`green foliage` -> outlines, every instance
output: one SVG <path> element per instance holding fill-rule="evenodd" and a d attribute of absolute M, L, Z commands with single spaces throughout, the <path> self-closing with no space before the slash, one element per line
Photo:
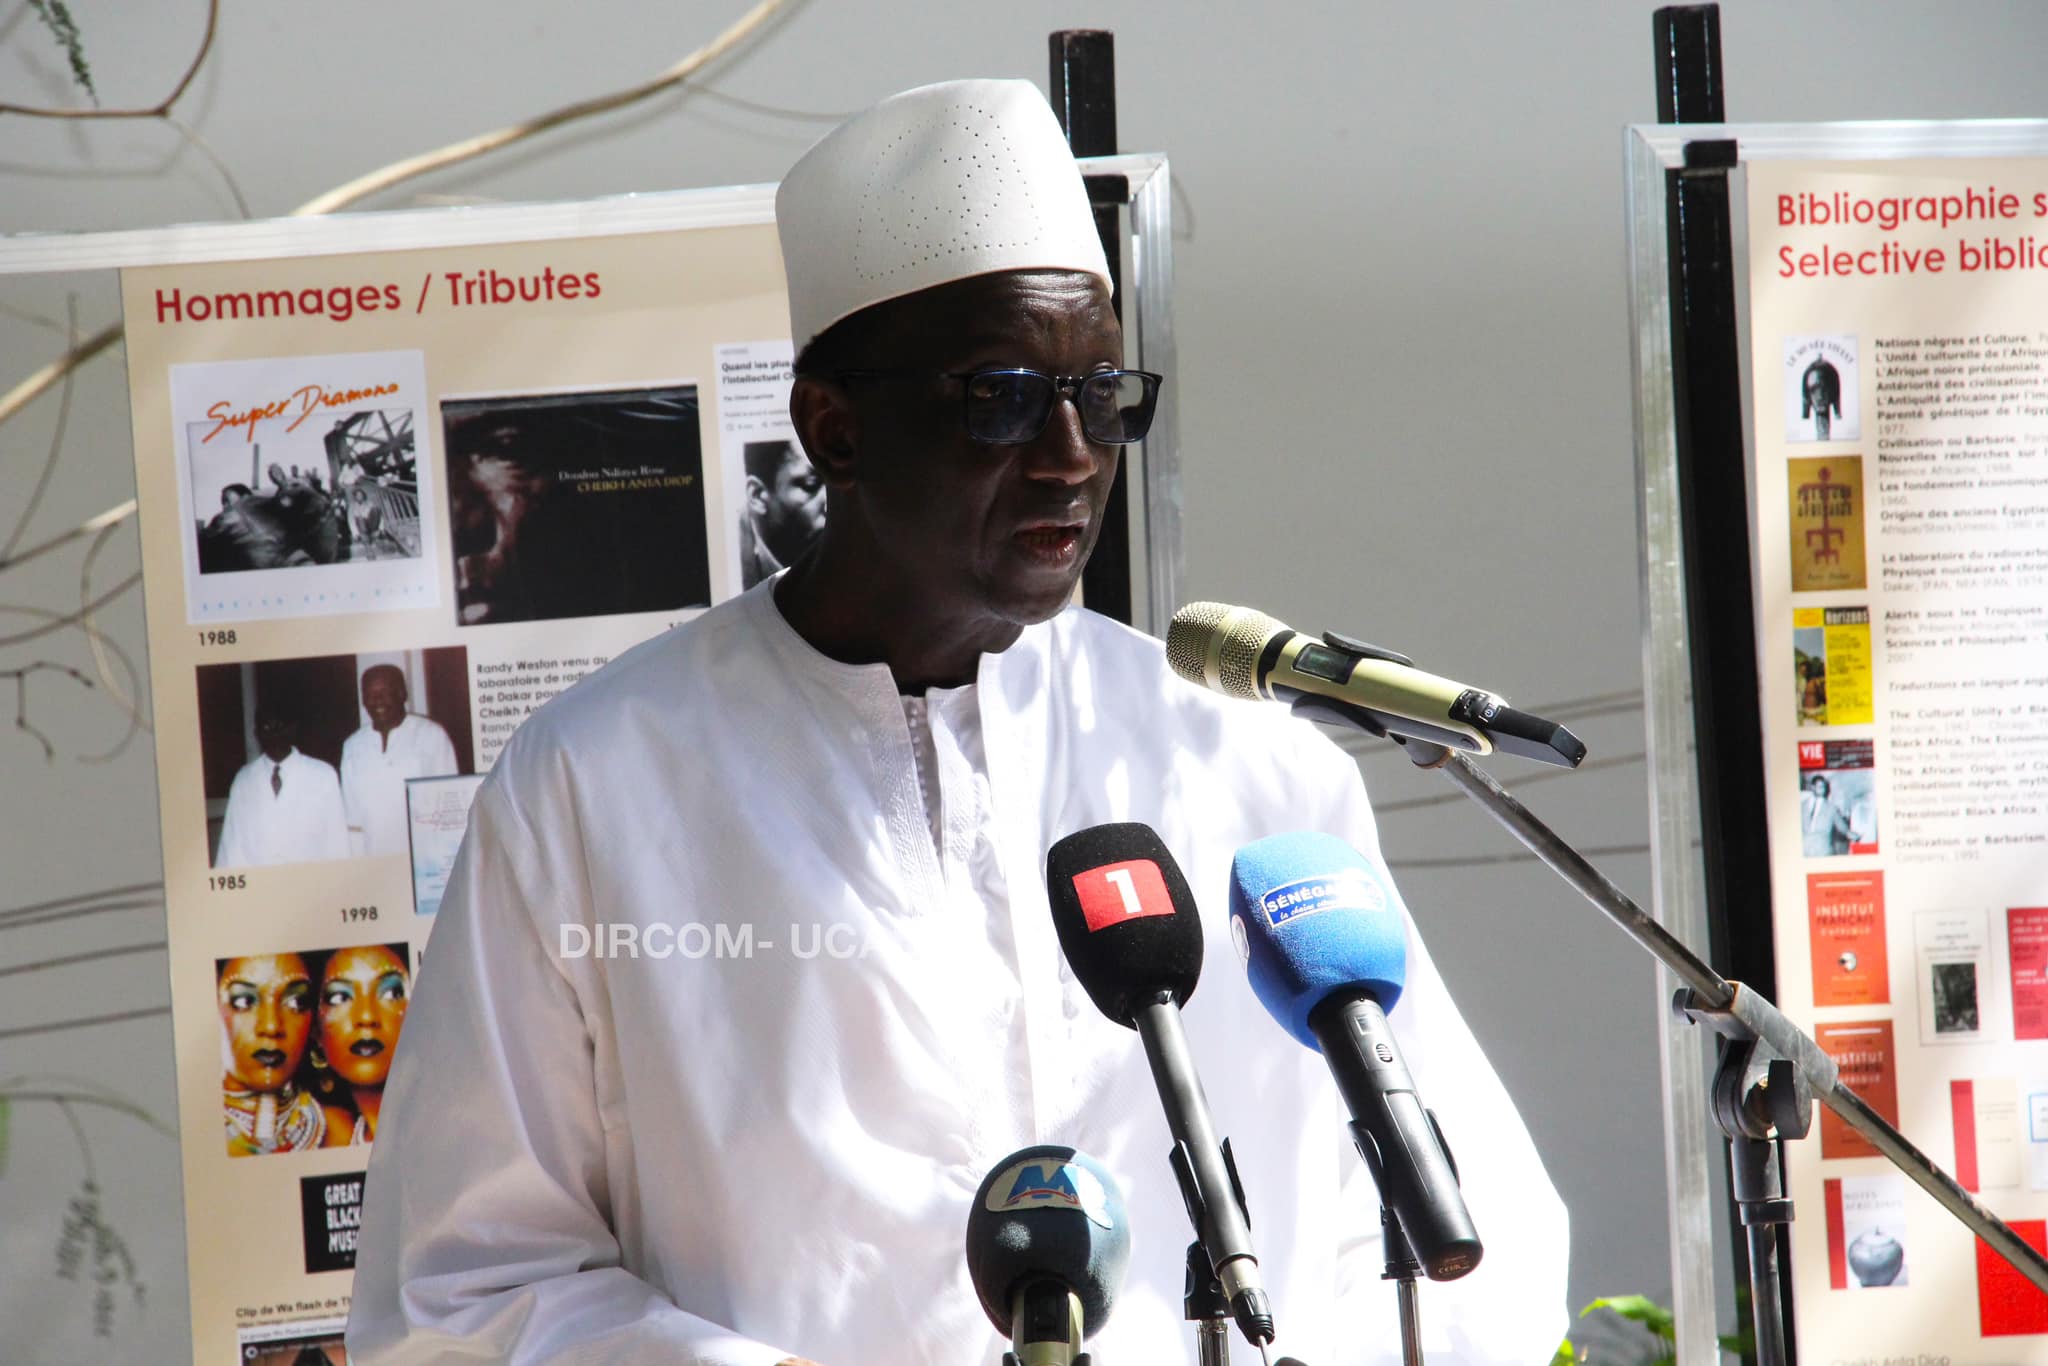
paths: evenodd
<path fill-rule="evenodd" d="M 1675 1366 L 1675 1318 L 1672 1311 L 1639 1294 L 1601 1297 L 1588 1305 L 1579 1313 L 1581 1320 L 1597 1311 L 1605 1311 L 1642 1326 L 1652 1337 L 1656 1347 L 1663 1348 L 1653 1356 L 1638 1356 L 1629 1366 Z M 1748 1296 L 1745 1288 L 1738 1292 L 1738 1311 L 1742 1320 L 1738 1334 L 1719 1334 L 1718 1342 L 1723 1352 L 1740 1357 L 1754 1352 L 1753 1334 L 1747 1308 Z M 1561 1344 L 1550 1366 L 1596 1366 L 1596 1357 L 1590 1352 L 1581 1350 L 1567 1337 Z M 1602 1355 L 1597 1360 L 1599 1366 L 1620 1359 Z M 1653 1349 L 1647 1344 L 1644 1353 Z"/>
<path fill-rule="evenodd" d="M 1580 1312 L 1581 1319 L 1597 1310 L 1606 1309 L 1625 1319 L 1639 1323 L 1660 1338 L 1669 1341 L 1675 1341 L 1675 1320 L 1673 1312 L 1638 1294 L 1598 1298 Z"/>
<path fill-rule="evenodd" d="M 84 53 L 78 28 L 64 0 L 28 0 L 29 7 L 36 13 L 64 51 L 76 83 L 81 86 L 97 106 L 98 98 Z"/>

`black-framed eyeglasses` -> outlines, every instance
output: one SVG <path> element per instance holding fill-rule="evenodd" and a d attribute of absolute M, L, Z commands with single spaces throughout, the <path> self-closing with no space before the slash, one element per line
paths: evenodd
<path fill-rule="evenodd" d="M 1139 370 L 1104 370 L 1085 375 L 1059 376 L 1023 368 L 991 368 L 964 372 L 936 372 L 943 377 L 963 381 L 965 426 L 971 439 L 984 444 L 1019 444 L 1035 440 L 1047 427 L 1057 400 L 1073 401 L 1087 436 L 1098 443 L 1116 445 L 1136 443 L 1144 438 L 1153 420 L 1162 375 Z M 880 369 L 838 371 L 840 377 L 930 374 L 934 372 Z"/>

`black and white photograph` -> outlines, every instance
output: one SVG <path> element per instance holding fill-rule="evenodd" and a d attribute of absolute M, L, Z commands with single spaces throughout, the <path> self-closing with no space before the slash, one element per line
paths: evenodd
<path fill-rule="evenodd" d="M 187 424 L 188 465 L 195 508 L 219 510 L 194 523 L 202 574 L 420 557 L 419 489 L 411 409 L 364 409 L 321 419 L 316 427 L 302 429 L 312 440 L 265 443 L 208 444 L 212 421 Z"/>
<path fill-rule="evenodd" d="M 1975 1034 L 1981 1029 L 1980 1020 L 1976 963 L 1964 961 L 1931 964 L 1932 1026 L 1936 1035 Z"/>
<path fill-rule="evenodd" d="M 1802 854 L 1807 857 L 1829 857 L 1879 853 L 1878 808 L 1874 775 L 1874 741 L 1866 740 L 1799 741 L 1799 802 Z"/>
<path fill-rule="evenodd" d="M 697 388 L 691 383 L 607 391 L 449 398 L 442 401 L 457 619 L 464 626 L 677 610 L 709 605 L 710 581 Z"/>
<path fill-rule="evenodd" d="M 474 773 L 467 652 L 462 646 L 203 666 L 197 672 L 209 863 L 223 869 L 408 854 L 411 845 L 405 786 L 412 779 Z"/>
<path fill-rule="evenodd" d="M 751 588 L 794 562 L 823 533 L 825 512 L 825 488 L 822 480 L 795 439 L 749 440 L 743 444 L 744 507 L 739 521 L 741 588 Z"/>
<path fill-rule="evenodd" d="M 825 488 L 790 424 L 790 395 L 794 377 L 794 357 L 789 339 L 728 343 L 715 349 L 721 470 L 726 515 L 733 532 L 726 572 L 737 571 L 736 591 L 749 590 L 795 562 L 824 531 Z"/>
<path fill-rule="evenodd" d="M 1924 1046 L 1974 1044 L 2010 1028 L 1999 987 L 2000 977 L 1994 975 L 1986 915 L 1979 909 L 1924 909 L 1914 915 L 1916 986 L 1920 1041 Z"/>
<path fill-rule="evenodd" d="M 1860 440 L 1860 411 L 1858 338 L 1852 334 L 1785 336 L 1783 366 L 1784 431 L 1787 442 L 1815 443 Z"/>
<path fill-rule="evenodd" d="M 180 496 L 188 521 L 188 604 L 194 624 L 434 605 L 439 590 L 432 557 L 437 539 L 421 510 L 431 502 L 420 414 L 426 410 L 416 351 L 179 366 L 171 368 L 182 468 Z"/>

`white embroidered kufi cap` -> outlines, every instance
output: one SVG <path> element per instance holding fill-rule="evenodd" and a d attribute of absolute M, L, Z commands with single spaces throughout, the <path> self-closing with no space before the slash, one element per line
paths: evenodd
<path fill-rule="evenodd" d="M 776 213 L 789 291 L 792 333 L 797 352 L 835 322 L 868 306 L 949 282 L 998 271 L 1071 269 L 1111 280 L 1079 170 L 1049 105 L 1033 84 L 1017 80 L 965 80 L 925 86 L 893 96 L 841 125 L 809 150 L 787 174 L 776 195 Z"/>

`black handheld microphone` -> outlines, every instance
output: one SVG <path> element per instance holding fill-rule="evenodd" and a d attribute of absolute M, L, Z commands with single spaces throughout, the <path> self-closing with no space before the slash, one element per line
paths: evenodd
<path fill-rule="evenodd" d="M 1058 841 L 1047 854 L 1047 887 L 1059 941 L 1075 976 L 1102 1014 L 1140 1034 L 1175 1144 L 1170 1158 L 1192 1221 L 1241 1331 L 1255 1345 L 1275 1338 L 1272 1312 L 1252 1247 L 1241 1186 L 1227 1142 L 1219 1143 L 1189 1052 L 1179 1011 L 1200 978 L 1204 939 L 1198 910 L 1183 874 L 1156 832 L 1139 823 L 1094 826 Z"/>
<path fill-rule="evenodd" d="M 1232 697 L 1301 703 L 1306 698 L 1328 698 L 1364 715 L 1382 732 L 1481 755 L 1499 751 L 1557 766 L 1575 768 L 1587 754 L 1584 744 L 1564 726 L 1513 708 L 1497 695 L 1415 669 L 1406 657 L 1331 633 L 1319 640 L 1297 632 L 1262 611 L 1198 601 L 1176 611 L 1169 626 L 1166 651 L 1170 665 L 1185 680 Z"/>
<path fill-rule="evenodd" d="M 1398 999 L 1405 982 L 1406 930 L 1398 904 L 1378 868 L 1341 839 L 1325 834 L 1299 833 L 1270 837 L 1245 846 L 1233 858 L 1230 900 L 1233 938 L 1243 952 L 1251 985 L 1266 1010 L 1297 1040 L 1323 1053 L 1352 1118 L 1353 1138 L 1386 1205 L 1394 1212 L 1418 1261 L 1433 1280 L 1455 1279 L 1476 1267 L 1484 1251 L 1463 1199 L 1449 1150 L 1433 1115 L 1423 1107 L 1384 1014 Z"/>
<path fill-rule="evenodd" d="M 966 1260 L 979 1301 L 997 1331 L 1010 1338 L 1017 1366 L 1072 1366 L 1080 1360 L 1081 1344 L 1105 1323 L 1126 1270 L 1131 1245 L 1123 1195 L 1096 1161 L 1066 1146 L 1040 1145 L 1013 1152 L 988 1173 L 976 1192 L 966 1225 Z"/>

